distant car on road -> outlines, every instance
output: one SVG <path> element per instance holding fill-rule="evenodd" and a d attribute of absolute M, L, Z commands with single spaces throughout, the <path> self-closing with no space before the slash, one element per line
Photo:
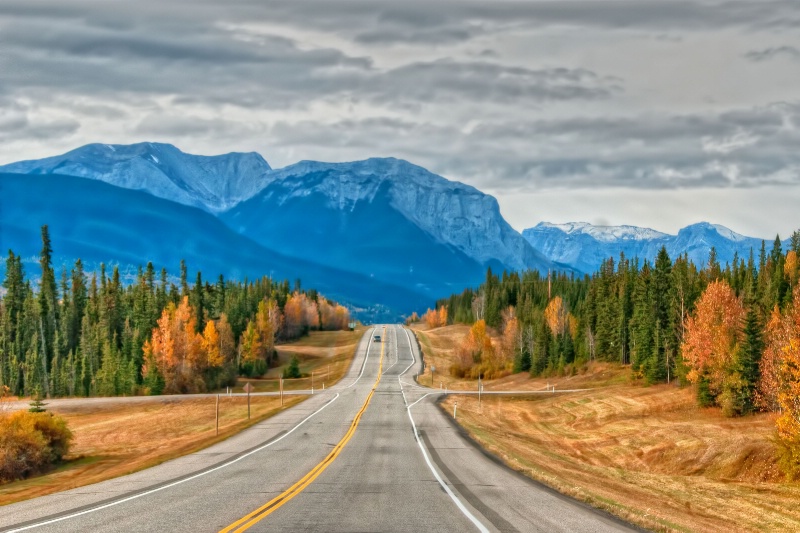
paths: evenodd
<path fill-rule="evenodd" d="M 381 336 L 379 335 L 374 335 L 374 341 L 379 341 L 381 340 Z"/>

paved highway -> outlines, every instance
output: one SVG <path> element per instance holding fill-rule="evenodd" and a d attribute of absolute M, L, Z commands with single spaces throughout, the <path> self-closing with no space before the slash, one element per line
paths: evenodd
<path fill-rule="evenodd" d="M 168 531 L 267 531 L 330 532 L 383 531 L 391 532 L 534 531 L 605 532 L 634 531 L 632 527 L 545 488 L 497 463 L 462 437 L 450 418 L 434 404 L 439 394 L 415 384 L 410 376 L 419 371 L 420 361 L 413 335 L 397 325 L 368 331 L 360 343 L 352 368 L 339 384 L 215 446 L 132 475 L 0 508 L 0 532 L 13 531 L 71 532 Z M 373 342 L 373 334 L 382 335 L 383 342 Z"/>

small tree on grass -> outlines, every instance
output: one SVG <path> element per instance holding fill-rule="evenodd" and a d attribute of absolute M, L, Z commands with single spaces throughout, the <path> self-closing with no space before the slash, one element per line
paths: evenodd
<path fill-rule="evenodd" d="M 37 389 L 30 403 L 29 412 L 34 413 L 42 413 L 46 411 L 46 405 L 43 401 L 40 391 Z"/>
<path fill-rule="evenodd" d="M 292 356 L 289 365 L 284 369 L 283 374 L 284 379 L 293 379 L 300 378 L 301 374 L 299 366 L 299 361 L 297 356 Z"/>

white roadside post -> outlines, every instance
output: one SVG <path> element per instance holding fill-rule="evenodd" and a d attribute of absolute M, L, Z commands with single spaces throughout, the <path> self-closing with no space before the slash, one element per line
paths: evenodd
<path fill-rule="evenodd" d="M 218 393 L 216 396 L 216 434 L 218 437 L 219 433 L 219 408 L 220 396 Z"/>
<path fill-rule="evenodd" d="M 457 411 L 457 399 L 454 404 L 454 408 L 453 413 L 454 420 L 456 419 Z"/>

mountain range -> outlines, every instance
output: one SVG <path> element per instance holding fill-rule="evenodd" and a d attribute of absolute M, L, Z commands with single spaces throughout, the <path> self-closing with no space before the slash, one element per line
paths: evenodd
<path fill-rule="evenodd" d="M 672 259 L 685 253 L 699 267 L 708 263 L 709 255 L 712 248 L 716 251 L 717 260 L 723 265 L 732 263 L 735 255 L 746 260 L 752 249 L 757 258 L 763 240 L 741 235 L 723 226 L 702 222 L 685 227 L 675 235 L 665 234 L 652 229 L 633 226 L 598 226 L 583 222 L 556 224 L 544 222 L 521 232 L 531 245 L 553 261 L 568 265 L 582 273 L 591 273 L 596 271 L 603 261 L 610 257 L 618 259 L 622 252 L 627 258 L 652 261 L 664 246 Z"/>
<path fill-rule="evenodd" d="M 496 269 L 560 268 L 538 252 L 502 218 L 495 199 L 470 186 L 447 180 L 400 159 L 371 159 L 349 163 L 301 162 L 276 171 L 257 153 L 234 153 L 210 157 L 187 154 L 168 144 L 144 143 L 132 145 L 91 144 L 55 157 L 0 166 L 2 194 L 0 202 L 0 246 L 32 258 L 37 250 L 39 224 L 49 224 L 58 260 L 69 263 L 79 256 L 88 261 L 138 265 L 149 261 L 175 272 L 182 257 L 192 269 L 202 268 L 206 276 L 230 276 L 279 274 L 315 287 L 354 305 L 367 305 L 363 292 L 370 293 L 371 302 L 396 310 L 421 310 L 425 303 L 481 281 L 488 265 Z M 369 286 L 384 286 L 385 294 L 353 289 L 356 277 Z M 340 290 L 345 273 L 352 282 L 348 290 Z M 296 272 L 289 268 L 289 258 L 298 260 Z M 192 238 L 192 227 L 206 234 Z"/>
<path fill-rule="evenodd" d="M 672 256 L 685 252 L 698 264 L 704 263 L 713 245 L 722 264 L 759 246 L 762 241 L 739 235 L 723 227 L 704 223 L 686 227 L 675 236 L 633 226 L 605 227 L 583 223 L 561 224 L 542 223 L 519 234 L 502 217 L 496 199 L 468 185 L 446 179 L 403 160 L 382 157 L 347 163 L 302 162 L 275 170 L 258 153 L 232 153 L 215 156 L 199 156 L 185 153 L 170 144 L 141 143 L 130 145 L 91 144 L 55 157 L 0 166 L 0 250 L 12 249 L 34 264 L 39 248 L 39 225 L 49 224 L 58 264 L 70 264 L 79 256 L 89 265 L 116 264 L 130 273 L 148 260 L 175 273 L 182 258 L 192 270 L 201 269 L 207 279 L 222 275 L 239 279 L 264 275 L 295 279 L 349 305 L 355 310 L 390 317 L 426 307 L 432 300 L 480 283 L 487 268 L 515 270 L 531 269 L 591 273 L 609 256 L 625 255 L 650 260 L 665 245 Z"/>

